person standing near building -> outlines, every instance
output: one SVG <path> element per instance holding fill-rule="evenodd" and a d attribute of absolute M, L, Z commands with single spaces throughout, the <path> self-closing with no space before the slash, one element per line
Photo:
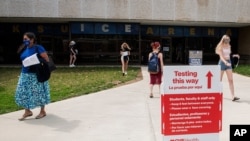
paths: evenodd
<path fill-rule="evenodd" d="M 129 46 L 125 41 L 123 44 L 122 42 L 120 53 L 121 57 L 122 71 L 123 76 L 126 75 L 127 75 L 128 65 L 129 61 L 129 57 L 131 48 Z"/>
<path fill-rule="evenodd" d="M 21 73 L 18 82 L 15 95 L 15 101 L 17 105 L 23 107 L 25 110 L 23 116 L 19 119 L 20 121 L 25 119 L 33 115 L 31 109 L 38 107 L 41 107 L 40 112 L 36 117 L 37 120 L 46 116 L 45 107 L 46 104 L 50 103 L 50 90 L 49 83 L 48 81 L 42 82 L 38 82 L 37 77 L 35 72 L 32 68 L 32 66 L 26 66 L 25 68 L 23 64 L 22 66 Z M 20 54 L 20 58 L 22 61 L 26 58 L 36 53 L 38 53 L 42 58 L 48 62 L 49 62 L 49 58 L 43 46 L 39 45 L 36 44 L 36 38 L 34 33 L 30 32 L 26 32 L 23 36 L 23 45 L 19 47 L 18 52 Z"/>
<path fill-rule="evenodd" d="M 69 44 L 70 55 L 69 66 L 70 67 L 75 67 L 75 62 L 77 58 L 76 56 L 78 52 L 75 46 L 76 44 L 76 42 L 75 41 L 71 41 Z"/>
<path fill-rule="evenodd" d="M 228 35 L 223 35 L 220 41 L 217 45 L 215 50 L 216 54 L 218 54 L 220 59 L 218 64 L 219 64 L 221 68 L 221 72 L 220 81 L 222 81 L 223 75 L 225 71 L 227 76 L 228 79 L 230 91 L 231 93 L 232 101 L 236 101 L 240 99 L 241 98 L 236 97 L 234 91 L 233 75 L 232 70 L 232 62 L 230 58 L 231 51 L 230 38 Z M 238 53 L 237 55 L 234 55 L 232 56 L 240 58 L 239 57 Z"/>
<path fill-rule="evenodd" d="M 152 52 L 150 54 L 149 52 L 148 60 L 150 60 L 150 59 L 153 55 L 153 53 L 156 53 L 158 57 L 159 71 L 158 73 L 154 74 L 150 73 L 150 93 L 149 97 L 152 98 L 153 98 L 153 89 L 154 85 L 158 85 L 159 87 L 159 92 L 160 90 L 160 86 L 162 82 L 163 67 L 164 67 L 163 59 L 163 55 L 160 51 L 160 48 L 161 46 L 159 42 L 153 42 L 150 44 L 152 48 Z"/>

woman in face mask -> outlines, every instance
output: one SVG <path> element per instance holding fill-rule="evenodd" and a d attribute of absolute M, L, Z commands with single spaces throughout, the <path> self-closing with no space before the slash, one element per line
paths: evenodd
<path fill-rule="evenodd" d="M 38 107 L 40 107 L 40 113 L 34 118 L 38 119 L 42 118 L 46 116 L 45 107 L 46 104 L 50 103 L 50 96 L 49 83 L 48 81 L 42 82 L 38 82 L 35 71 L 32 69 L 32 65 L 30 66 L 26 66 L 22 65 L 21 73 L 18 82 L 15 95 L 15 101 L 17 105 L 24 108 L 25 110 L 23 116 L 18 120 L 23 120 L 33 115 L 31 109 Z M 21 62 L 22 61 L 26 58 L 36 53 L 40 55 L 43 59 L 49 62 L 49 58 L 43 46 L 39 45 L 36 44 L 36 38 L 34 33 L 30 32 L 26 32 L 23 36 L 23 44 L 19 47 L 18 52 L 20 55 Z"/>

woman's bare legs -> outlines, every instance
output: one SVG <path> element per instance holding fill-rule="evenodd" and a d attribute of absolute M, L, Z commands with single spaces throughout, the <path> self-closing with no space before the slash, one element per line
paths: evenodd
<path fill-rule="evenodd" d="M 231 94 L 232 99 L 233 101 L 238 100 L 240 99 L 236 97 L 235 96 L 234 89 L 233 76 L 232 69 L 228 69 L 227 71 L 226 69 L 227 80 L 228 78 L 229 87 Z M 220 80 L 222 81 L 223 75 L 225 71 L 221 71 L 221 76 Z"/>
<path fill-rule="evenodd" d="M 153 86 L 155 85 L 151 84 L 150 85 L 150 98 L 153 98 Z M 160 85 L 158 85 L 159 89 L 159 93 L 160 91 Z"/>
<path fill-rule="evenodd" d="M 127 61 L 125 62 L 124 63 L 124 71 L 125 75 L 127 75 L 128 63 L 128 61 Z"/>
<path fill-rule="evenodd" d="M 153 98 L 153 86 L 155 85 L 151 84 L 150 85 L 150 96 L 148 97 Z"/>
<path fill-rule="evenodd" d="M 75 64 L 76 59 L 76 55 L 73 55 L 72 65 L 74 66 Z"/>
<path fill-rule="evenodd" d="M 70 55 L 70 59 L 69 64 L 70 66 L 74 66 L 76 59 L 76 55 Z"/>
<path fill-rule="evenodd" d="M 122 67 L 122 74 L 125 75 L 125 63 L 122 59 L 121 61 Z"/>
<path fill-rule="evenodd" d="M 69 65 L 71 66 L 72 65 L 73 55 L 70 55 Z"/>
<path fill-rule="evenodd" d="M 221 71 L 220 80 L 222 82 L 224 71 Z"/>
<path fill-rule="evenodd" d="M 237 100 L 240 98 L 235 99 L 236 97 L 235 98 L 234 87 L 233 78 L 232 69 L 228 70 L 226 70 L 227 78 L 228 78 L 229 86 L 231 93 L 232 99 L 235 100 L 233 99 Z"/>

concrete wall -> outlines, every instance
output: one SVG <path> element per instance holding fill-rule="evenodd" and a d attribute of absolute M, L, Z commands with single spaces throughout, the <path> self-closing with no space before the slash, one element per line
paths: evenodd
<path fill-rule="evenodd" d="M 19 22 L 32 22 L 43 21 L 38 18 L 51 19 L 53 23 L 57 19 L 65 20 L 66 22 L 71 21 L 87 21 L 96 20 L 103 21 L 107 20 L 114 21 L 139 22 L 148 22 L 152 24 L 156 24 L 168 22 L 177 23 L 188 22 L 201 22 L 205 23 L 205 26 L 209 26 L 213 23 L 226 23 L 230 26 L 236 23 L 242 23 L 246 25 L 250 25 L 250 0 L 0 0 L 0 21 L 12 19 L 19 19 Z M 250 27 L 240 28 L 239 39 L 239 53 L 241 54 L 250 55 Z M 21 19 L 24 17 L 27 17 L 31 19 Z"/>
<path fill-rule="evenodd" d="M 0 17 L 34 17 L 57 18 L 74 18 L 85 19 L 123 19 L 133 21 L 140 20 L 144 20 L 175 21 L 192 21 L 215 22 L 250 23 L 250 15 L 249 17 L 250 9 L 250 0 L 1 0 L 0 9 Z"/>

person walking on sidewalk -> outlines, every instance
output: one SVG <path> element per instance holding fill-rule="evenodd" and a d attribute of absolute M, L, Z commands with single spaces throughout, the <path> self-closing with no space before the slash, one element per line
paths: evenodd
<path fill-rule="evenodd" d="M 221 68 L 221 72 L 220 81 L 222 81 L 223 75 L 225 71 L 228 79 L 229 85 L 229 86 L 232 98 L 232 101 L 236 101 L 240 99 L 241 98 L 236 97 L 234 91 L 233 75 L 232 70 L 232 61 L 230 60 L 231 48 L 230 41 L 230 37 L 227 35 L 223 35 L 220 41 L 217 45 L 215 50 L 216 54 L 218 54 L 220 59 L 218 64 L 219 64 Z M 233 57 L 239 57 L 238 53 L 237 55 L 233 55 Z"/>
<path fill-rule="evenodd" d="M 158 73 L 154 74 L 150 73 L 150 96 L 148 97 L 153 98 L 153 87 L 154 85 L 158 85 L 159 87 L 159 92 L 160 90 L 160 86 L 162 82 L 163 67 L 164 67 L 163 59 L 163 55 L 160 51 L 160 48 L 161 46 L 159 42 L 152 42 L 151 44 L 152 50 L 151 54 L 150 52 L 148 57 L 149 61 L 150 59 L 153 55 L 153 53 L 156 53 L 158 57 L 159 71 Z"/>
<path fill-rule="evenodd" d="M 131 48 L 129 46 L 125 41 L 124 43 L 122 43 L 120 52 L 121 56 L 122 71 L 123 76 L 126 75 L 127 75 L 127 71 L 128 67 L 129 57 Z"/>
<path fill-rule="evenodd" d="M 50 103 L 50 90 L 49 83 L 48 81 L 42 82 L 38 82 L 37 77 L 35 72 L 32 68 L 32 66 L 26 66 L 25 68 L 23 64 L 22 66 L 21 73 L 18 82 L 15 95 L 15 101 L 17 105 L 22 107 L 26 110 L 25 111 L 23 115 L 19 120 L 23 120 L 33 115 L 31 109 L 38 107 L 41 107 L 40 112 L 36 117 L 37 120 L 46 116 L 45 107 L 46 104 Z M 38 53 L 42 58 L 48 62 L 49 62 L 49 58 L 43 46 L 39 45 L 36 44 L 36 38 L 34 33 L 30 32 L 26 32 L 23 36 L 23 45 L 19 47 L 18 52 L 20 55 L 20 59 L 23 60 L 28 57 L 36 53 Z"/>

